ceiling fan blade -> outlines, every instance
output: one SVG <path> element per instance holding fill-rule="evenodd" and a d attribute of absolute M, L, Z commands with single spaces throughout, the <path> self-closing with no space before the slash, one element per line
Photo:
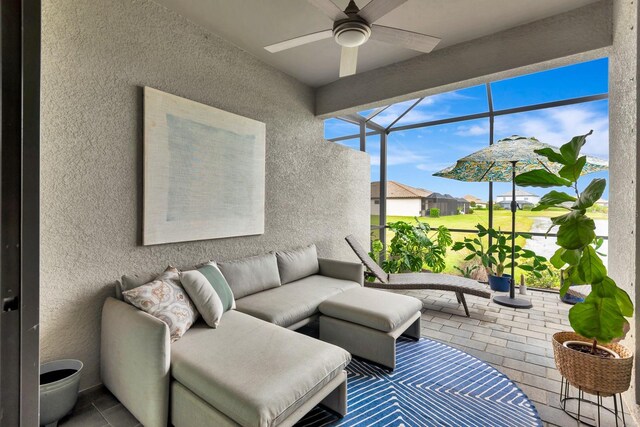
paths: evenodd
<path fill-rule="evenodd" d="M 309 34 L 284 41 L 263 47 L 268 51 L 273 53 L 288 49 L 310 43 L 329 38 L 333 37 L 333 32 L 331 29 Z"/>
<path fill-rule="evenodd" d="M 339 77 L 343 77 L 355 74 L 357 66 L 357 61 L 358 47 L 342 47 L 340 64 L 340 68 Z"/>
<path fill-rule="evenodd" d="M 372 33 L 370 38 L 382 42 L 396 45 L 421 52 L 430 53 L 441 40 L 440 38 L 395 28 L 376 25 L 372 25 Z"/>
<path fill-rule="evenodd" d="M 361 17 L 366 20 L 369 24 L 373 23 L 382 17 L 403 4 L 408 0 L 372 0 L 357 14 Z"/>
<path fill-rule="evenodd" d="M 323 12 L 328 16 L 334 21 L 343 19 L 347 19 L 348 17 L 333 1 L 329 0 L 306 0 L 311 4 Z"/>

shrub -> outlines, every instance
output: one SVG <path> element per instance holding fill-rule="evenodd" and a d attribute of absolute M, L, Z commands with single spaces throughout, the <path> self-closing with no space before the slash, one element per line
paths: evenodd
<path fill-rule="evenodd" d="M 472 278 L 474 271 L 478 269 L 479 265 L 475 264 L 477 265 L 463 266 L 462 268 L 458 266 L 454 266 L 455 269 L 459 272 L 460 272 L 463 277 L 468 278 Z"/>
<path fill-rule="evenodd" d="M 412 224 L 402 221 L 388 223 L 387 227 L 395 234 L 388 247 L 386 260 L 382 262 L 382 268 L 389 273 L 395 273 L 411 271 L 416 272 L 422 271 L 425 266 L 435 272 L 442 272 L 446 266 L 445 262 L 446 250 L 452 243 L 451 235 L 448 229 L 443 226 L 432 229 L 428 224 L 421 222 L 416 219 L 416 224 Z"/>
<path fill-rule="evenodd" d="M 469 208 L 471 209 L 468 210 L 468 214 L 473 214 L 474 213 L 474 209 Z"/>
<path fill-rule="evenodd" d="M 493 206 L 493 210 L 504 210 L 505 208 L 498 204 L 494 204 Z"/>
<path fill-rule="evenodd" d="M 470 204 L 471 207 L 476 207 L 476 203 L 475 201 L 471 201 Z"/>
<path fill-rule="evenodd" d="M 534 288 L 538 288 L 551 289 L 560 287 L 560 279 L 559 275 L 550 268 L 541 273 L 540 277 L 538 277 L 532 272 L 525 272 L 525 282 L 528 287 Z"/>
<path fill-rule="evenodd" d="M 436 208 L 431 208 L 429 212 L 429 216 L 433 218 L 437 218 L 440 217 L 440 209 Z"/>

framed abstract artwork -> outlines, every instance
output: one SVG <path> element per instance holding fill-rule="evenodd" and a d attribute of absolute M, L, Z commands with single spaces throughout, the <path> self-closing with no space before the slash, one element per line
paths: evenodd
<path fill-rule="evenodd" d="M 264 234 L 265 172 L 265 124 L 260 122 L 151 88 L 144 87 L 144 126 L 143 245 Z"/>

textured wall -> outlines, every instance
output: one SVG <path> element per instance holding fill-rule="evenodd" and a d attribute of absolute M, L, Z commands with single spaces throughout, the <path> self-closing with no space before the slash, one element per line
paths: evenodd
<path fill-rule="evenodd" d="M 228 259 L 316 242 L 322 256 L 353 259 L 342 238 L 354 232 L 363 240 L 369 239 L 369 156 L 322 140 L 323 122 L 313 116 L 314 91 L 153 2 L 133 0 L 51 0 L 43 2 L 42 53 L 42 238 L 41 343 L 42 361 L 65 357 L 80 358 L 85 364 L 82 388 L 99 383 L 99 320 L 102 302 L 111 291 L 110 283 L 124 273 L 161 271 L 168 263 L 186 267 L 207 259 Z M 260 236 L 143 247 L 139 246 L 141 199 L 141 87 L 146 85 L 267 123 L 266 232 Z"/>
<path fill-rule="evenodd" d="M 611 46 L 611 0 L 602 0 L 590 5 L 481 38 L 448 47 L 395 64 L 340 79 L 317 89 L 316 114 L 326 116 L 353 111 L 353 107 L 364 108 L 435 94 L 522 74 L 534 72 L 571 63 L 570 56 L 579 54 L 582 60 L 598 57 L 598 53 L 589 56 L 582 53 Z"/>
<path fill-rule="evenodd" d="M 638 8 L 636 0 L 615 0 L 613 10 L 613 31 L 614 43 L 609 62 L 610 122 L 610 171 L 609 253 L 616 254 L 608 259 L 610 276 L 629 293 L 636 306 L 636 312 L 640 306 L 636 289 L 640 273 L 638 266 L 640 241 L 638 236 L 638 137 L 637 133 L 638 119 L 638 86 L 637 82 L 638 70 Z M 636 373 L 631 389 L 625 397 L 637 420 L 640 413 L 640 408 L 637 404 L 639 388 L 638 381 L 639 377 Z M 638 328 L 638 319 L 636 315 L 625 342 L 637 355 L 640 348 L 636 339 Z M 638 362 L 636 357 L 634 373 L 638 371 Z"/>

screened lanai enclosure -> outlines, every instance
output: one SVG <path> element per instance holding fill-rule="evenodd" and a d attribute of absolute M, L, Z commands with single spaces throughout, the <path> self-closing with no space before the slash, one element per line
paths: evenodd
<path fill-rule="evenodd" d="M 583 150 L 585 154 L 608 159 L 609 135 L 608 106 L 608 58 L 603 58 L 544 71 L 408 100 L 325 120 L 325 138 L 371 155 L 371 181 L 379 184 L 379 198 L 371 218 L 372 240 L 379 239 L 386 248 L 388 238 L 385 223 L 410 218 L 397 216 L 388 210 L 387 183 L 391 181 L 431 193 L 433 207 L 439 207 L 441 215 L 437 218 L 429 218 L 429 198 L 424 200 L 423 220 L 429 223 L 447 225 L 454 237 L 475 232 L 475 223 L 510 231 L 510 225 L 503 221 L 508 212 L 496 202 L 496 196 L 511 191 L 510 183 L 465 183 L 432 176 L 436 172 L 455 163 L 458 159 L 512 135 L 534 137 L 544 143 L 560 146 L 576 135 L 593 132 Z M 543 238 L 551 222 L 548 215 L 531 213 L 531 205 L 523 204 L 524 212 L 519 215 L 516 232 L 530 232 L 534 237 L 526 244 L 540 254 L 550 256 L 556 249 L 554 234 Z M 604 193 L 596 223 L 596 233 L 606 239 L 608 235 L 607 206 L 608 193 Z M 588 183 L 592 178 L 608 178 L 608 172 L 604 171 L 581 178 L 580 184 Z M 527 188 L 526 191 L 542 195 L 549 189 Z M 463 199 L 469 207 L 461 209 Z"/>

